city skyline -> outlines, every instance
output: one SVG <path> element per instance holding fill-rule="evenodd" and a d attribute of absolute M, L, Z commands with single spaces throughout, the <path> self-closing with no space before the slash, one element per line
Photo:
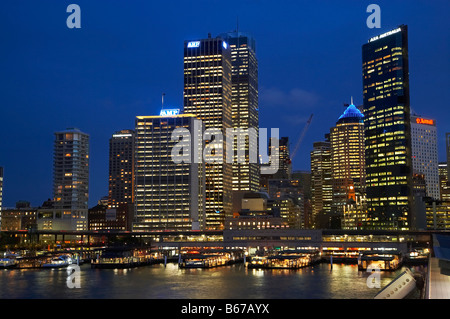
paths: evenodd
<path fill-rule="evenodd" d="M 126 34 L 122 33 L 116 38 L 106 36 L 102 43 L 109 52 L 105 63 L 121 62 L 119 70 L 105 64 L 98 67 L 93 66 L 94 61 L 102 54 L 101 47 L 91 43 L 95 37 L 106 32 L 96 24 L 101 23 L 102 17 L 94 24 L 88 9 L 97 9 L 96 5 L 80 2 L 83 12 L 83 25 L 81 30 L 65 29 L 65 6 L 60 14 L 53 8 L 48 8 L 50 16 L 57 14 L 63 23 L 59 28 L 53 17 L 44 26 L 41 33 L 28 35 L 26 27 L 13 32 L 27 34 L 33 45 L 31 51 L 38 51 L 36 61 L 45 63 L 30 67 L 26 53 L 17 55 L 21 46 L 9 37 L 5 42 L 12 45 L 12 50 L 5 54 L 11 58 L 15 56 L 12 65 L 21 70 L 27 84 L 22 91 L 16 91 L 18 78 L 13 73 L 14 67 L 6 68 L 7 79 L 2 80 L 4 89 L 3 104 L 12 106 L 1 110 L 2 118 L 10 118 L 2 128 L 2 136 L 9 136 L 1 141 L 0 166 L 4 167 L 5 180 L 3 197 L 5 206 L 13 206 L 18 200 L 27 200 L 38 206 L 52 195 L 52 136 L 54 132 L 70 127 L 78 127 L 91 136 L 90 194 L 89 207 L 108 194 L 108 140 L 115 131 L 122 129 L 132 129 L 135 115 L 157 115 L 161 106 L 161 93 L 165 93 L 168 106 L 182 107 L 182 68 L 183 42 L 192 38 L 205 38 L 209 31 L 214 35 L 233 30 L 236 17 L 230 11 L 228 20 L 213 27 L 194 24 L 190 30 L 179 30 L 174 37 L 164 44 L 173 48 L 174 52 L 162 57 L 152 50 L 156 48 L 147 43 L 141 47 L 132 40 L 133 50 L 124 48 L 126 42 L 120 42 Z M 435 57 L 442 73 L 432 72 L 432 81 L 425 66 L 420 66 L 412 61 L 424 60 L 425 53 L 419 50 L 426 28 L 422 31 L 421 26 L 431 28 L 433 24 L 423 26 L 431 21 L 414 22 L 412 17 L 388 17 L 400 4 L 387 5 L 379 2 L 386 16 L 383 20 L 381 29 L 368 29 L 365 25 L 365 5 L 344 5 L 351 9 L 338 23 L 338 16 L 333 21 L 338 28 L 329 30 L 302 30 L 299 41 L 321 34 L 334 37 L 325 39 L 332 41 L 341 38 L 349 57 L 339 56 L 344 65 L 329 69 L 330 77 L 340 72 L 350 70 L 338 76 L 347 78 L 339 85 L 332 79 L 337 91 L 318 85 L 324 75 L 319 72 L 313 77 L 312 69 L 305 68 L 306 59 L 297 50 L 303 50 L 305 55 L 311 57 L 316 51 L 310 47 L 294 47 L 291 53 L 283 52 L 289 62 L 296 61 L 289 72 L 286 80 L 271 80 L 287 62 L 271 63 L 271 59 L 283 57 L 272 52 L 277 46 L 271 45 L 269 40 L 280 41 L 273 36 L 264 36 L 267 27 L 255 26 L 253 18 L 239 16 L 240 28 L 254 36 L 257 45 L 260 74 L 260 127 L 281 127 L 280 136 L 288 136 L 294 144 L 303 128 L 310 113 L 315 113 L 315 118 L 303 141 L 293 169 L 309 169 L 309 156 L 314 140 L 319 140 L 343 110 L 343 103 L 348 103 L 348 96 L 354 96 L 356 106 L 362 103 L 361 67 L 360 48 L 371 36 L 385 32 L 401 24 L 407 24 L 409 28 L 409 50 L 411 77 L 411 106 L 414 111 L 428 118 L 437 118 L 439 161 L 445 161 L 445 134 L 450 116 L 446 110 L 443 95 L 448 84 L 448 79 L 440 77 L 448 67 L 447 59 Z M 80 59 L 61 48 L 53 53 L 35 41 L 52 33 L 53 27 L 57 41 L 47 44 L 64 46 L 73 41 L 66 50 L 74 49 L 88 39 L 89 43 L 77 51 Z M 162 79 L 161 84 L 147 79 L 145 61 L 152 65 L 152 56 L 146 53 L 152 53 L 170 66 L 169 71 L 156 71 L 156 77 Z M 33 164 L 27 156 L 31 152 L 23 153 L 15 146 L 26 141 L 32 145 Z M 338 29 L 350 30 L 355 24 L 360 26 L 357 33 L 350 38 L 342 36 Z M 135 66 L 122 61 L 133 52 L 140 56 Z M 144 66 L 142 73 L 129 73 L 126 67 Z M 23 134 L 25 125 L 34 125 L 33 136 Z M 66 112 L 60 109 L 73 109 L 77 104 L 80 109 L 77 114 Z M 351 24 L 347 24 L 350 13 L 360 12 Z M 17 24 L 6 18 L 2 22 L 18 29 Z M 113 6 L 108 8 L 106 16 L 121 9 Z M 294 115 L 288 113 L 296 109 L 286 104 L 301 104 Z M 332 57 L 321 52 L 316 58 L 326 59 Z M 306 10 L 316 12 L 314 7 L 304 4 Z M 123 91 L 115 92 L 116 88 L 127 83 Z M 101 70 L 91 80 L 85 77 Z M 425 41 L 436 42 L 436 37 L 431 36 Z M 44 76 L 45 66 L 49 67 L 51 72 Z M 17 130 L 17 134 L 7 134 L 12 129 Z M 43 59 L 48 54 L 54 61 Z M 42 153 L 33 152 L 35 145 Z M 416 4 L 411 10 L 423 8 Z M 291 34 L 280 37 L 286 41 Z M 94 84 L 94 90 L 90 91 L 87 87 Z M 440 5 L 433 4 L 436 13 Z M 21 166 L 22 160 L 26 160 L 27 166 Z M 333 17 L 324 13 L 324 19 Z M 149 31 L 148 41 L 152 37 L 153 33 Z M 307 80 L 312 80 L 310 86 L 306 86 Z M 30 81 L 37 74 L 36 82 Z M 429 108 L 430 102 L 437 107 Z M 32 19 L 26 25 L 36 22 Z M 76 68 L 70 68 L 73 61 Z M 49 95 L 53 90 L 56 95 Z M 35 113 L 41 106 L 40 113 Z M 19 9 L 18 5 L 11 10 Z"/>

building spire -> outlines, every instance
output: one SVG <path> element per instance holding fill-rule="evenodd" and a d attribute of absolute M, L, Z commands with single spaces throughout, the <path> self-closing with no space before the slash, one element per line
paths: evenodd
<path fill-rule="evenodd" d="M 351 105 L 354 105 L 353 100 L 353 96 L 351 96 Z"/>

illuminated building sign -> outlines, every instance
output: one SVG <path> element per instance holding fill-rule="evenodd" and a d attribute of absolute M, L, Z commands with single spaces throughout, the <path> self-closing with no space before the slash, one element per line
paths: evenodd
<path fill-rule="evenodd" d="M 380 39 L 393 34 L 401 31 L 401 28 L 397 28 L 397 29 L 392 30 L 385 33 L 371 38 L 369 41 L 370 42 Z"/>
<path fill-rule="evenodd" d="M 178 109 L 163 109 L 162 111 L 161 109 L 160 116 L 171 116 L 178 115 L 180 114 L 180 110 Z"/>
<path fill-rule="evenodd" d="M 223 47 L 223 48 L 227 49 L 227 45 L 228 46 L 226 42 L 225 41 L 222 43 Z"/>
<path fill-rule="evenodd" d="M 114 139 L 115 138 L 122 137 L 132 137 L 132 134 L 113 134 Z"/>
<path fill-rule="evenodd" d="M 190 48 L 196 48 L 200 46 L 200 41 L 191 41 L 193 42 L 188 42 L 187 47 Z"/>
<path fill-rule="evenodd" d="M 420 118 L 416 118 L 416 122 L 417 124 L 421 124 L 434 125 L 434 120 L 430 119 Z"/>

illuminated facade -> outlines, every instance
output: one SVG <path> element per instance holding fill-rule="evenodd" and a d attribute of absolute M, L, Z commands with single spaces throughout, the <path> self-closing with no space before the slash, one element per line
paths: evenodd
<path fill-rule="evenodd" d="M 38 228 L 43 229 L 66 230 L 87 230 L 87 224 L 88 205 L 89 187 L 89 135 L 80 131 L 79 129 L 74 128 L 55 133 L 54 148 L 54 175 L 53 184 L 54 202 L 53 207 L 43 214 L 38 215 Z"/>
<path fill-rule="evenodd" d="M 332 183 L 331 160 L 331 145 L 328 137 L 327 140 L 322 142 L 315 142 L 313 145 L 313 150 L 310 155 L 311 157 L 311 182 L 312 210 L 313 220 L 315 220 L 318 214 L 322 212 L 326 213 L 331 211 L 332 199 Z"/>
<path fill-rule="evenodd" d="M 411 117 L 411 141 L 413 172 L 419 174 L 424 174 L 426 185 L 426 196 L 439 200 L 440 196 L 439 174 L 438 163 L 437 138 L 436 120 L 428 119 L 413 115 Z"/>
<path fill-rule="evenodd" d="M 133 202 L 134 198 L 134 131 L 130 130 L 122 130 L 113 134 L 110 140 L 109 147 L 109 186 L 108 205 L 110 208 L 117 207 L 121 204 L 129 204 Z"/>
<path fill-rule="evenodd" d="M 426 203 L 426 226 L 428 230 L 450 230 L 450 202 L 446 201 L 441 203 L 434 201 Z"/>
<path fill-rule="evenodd" d="M 232 127 L 232 73 L 231 52 L 229 44 L 222 38 L 209 38 L 196 41 L 186 41 L 184 45 L 184 112 L 193 114 L 199 119 L 203 121 L 205 130 L 218 128 L 225 137 L 225 130 Z M 213 144 L 215 154 L 223 153 L 223 160 L 205 164 L 206 184 L 205 221 L 207 229 L 223 229 L 225 217 L 231 217 L 232 211 L 232 163 L 226 163 L 226 143 L 211 143 L 207 139 L 206 144 Z"/>
<path fill-rule="evenodd" d="M 374 229 L 410 229 L 412 198 L 412 165 L 410 111 L 407 25 L 403 25 L 396 29 L 371 39 L 362 48 L 364 122 L 365 128 L 366 180 L 366 191 L 369 222 L 367 226 Z"/>
<path fill-rule="evenodd" d="M 342 212 L 345 205 L 356 201 L 356 197 L 365 197 L 365 154 L 363 114 L 352 103 L 339 118 L 335 127 L 331 128 L 330 132 L 332 177 L 333 191 L 333 200 L 332 209 L 336 211 Z"/>
<path fill-rule="evenodd" d="M 276 163 L 270 163 L 278 168 L 275 174 L 261 174 L 260 183 L 260 188 L 268 190 L 269 188 L 269 181 L 272 179 L 290 179 L 292 174 L 292 169 L 290 156 L 289 137 L 281 137 L 278 141 L 278 146 L 272 145 L 272 140 L 276 144 L 272 137 L 270 140 L 268 150 L 268 154 L 278 154 L 278 157 L 275 158 Z"/>
<path fill-rule="evenodd" d="M 132 231 L 170 230 L 197 230 L 205 228 L 204 220 L 205 178 L 202 161 L 191 159 L 197 153 L 202 151 L 202 134 L 203 130 L 201 126 L 197 127 L 198 122 L 193 114 L 181 114 L 170 116 L 140 116 L 136 117 L 135 136 L 135 216 Z M 177 163 L 172 156 L 172 151 L 179 141 L 172 138 L 172 134 L 175 129 L 187 129 L 192 135 L 193 142 L 195 133 L 199 146 L 194 142 L 187 144 L 188 154 L 184 154 L 190 158 L 184 162 Z"/>
<path fill-rule="evenodd" d="M 231 50 L 232 80 L 232 124 L 233 128 L 247 129 L 252 128 L 259 132 L 258 88 L 258 64 L 256 56 L 256 47 L 254 39 L 250 35 L 240 32 L 231 32 L 219 36 L 225 39 Z M 259 167 L 258 163 L 250 163 L 249 156 L 249 148 L 258 149 L 257 143 L 250 145 L 253 141 L 249 139 L 246 140 L 245 147 L 245 159 L 242 159 L 243 164 L 238 162 L 237 153 L 238 144 L 235 137 L 233 149 L 235 154 L 233 164 L 233 174 L 232 187 L 233 191 L 259 191 Z"/>
<path fill-rule="evenodd" d="M 449 201 L 450 203 L 450 186 L 448 178 L 448 164 L 446 163 L 440 163 L 438 164 L 439 170 L 439 179 L 441 200 L 444 201 Z"/>

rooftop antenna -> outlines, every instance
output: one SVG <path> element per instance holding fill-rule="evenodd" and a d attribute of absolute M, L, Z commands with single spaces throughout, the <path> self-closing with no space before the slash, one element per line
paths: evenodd
<path fill-rule="evenodd" d="M 240 32 L 239 31 L 239 18 L 237 15 L 237 17 L 236 24 L 237 22 L 236 26 L 237 28 L 236 29 L 236 33 Z"/>
<path fill-rule="evenodd" d="M 164 99 L 165 93 L 162 93 L 162 109 L 164 109 Z"/>

